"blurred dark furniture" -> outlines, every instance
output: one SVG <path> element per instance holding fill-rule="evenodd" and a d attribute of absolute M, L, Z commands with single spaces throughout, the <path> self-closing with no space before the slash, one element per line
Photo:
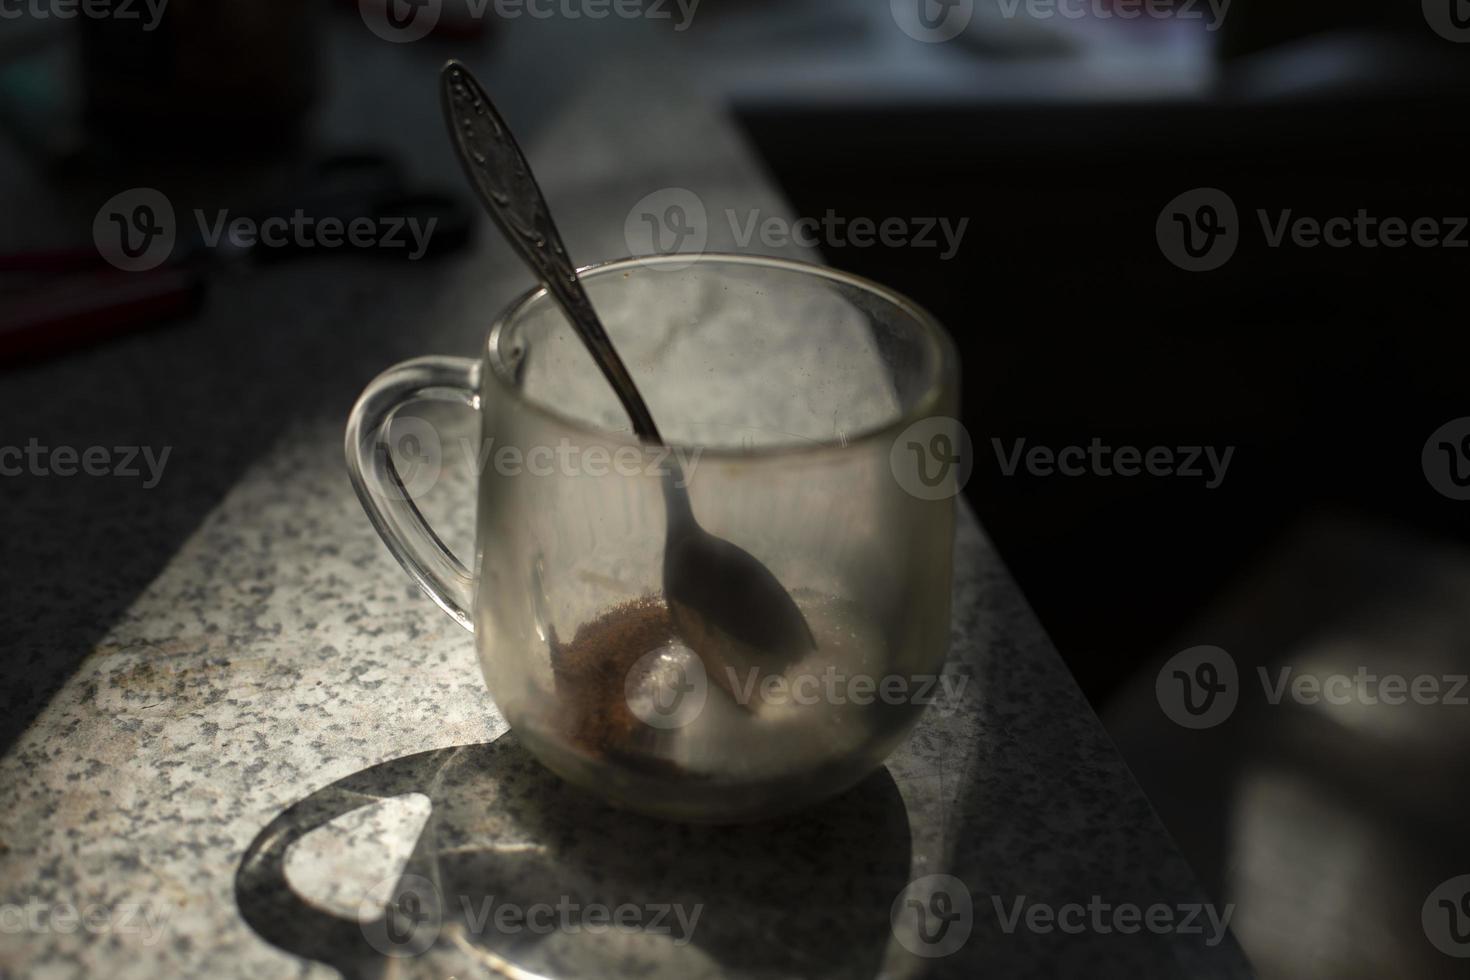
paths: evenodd
<path fill-rule="evenodd" d="M 969 498 L 1095 705 L 1308 503 L 1339 502 L 1470 541 L 1470 513 L 1430 490 L 1418 463 L 1423 440 L 1442 422 L 1466 414 L 1465 250 L 1270 249 L 1256 225 L 1227 266 L 1210 274 L 1185 273 L 1165 261 L 1154 238 L 1155 218 L 1174 194 L 1210 185 L 1229 192 L 1249 226 L 1258 208 L 1324 217 L 1358 212 L 1406 217 L 1470 215 L 1463 165 L 1470 121 L 1464 87 L 1398 81 L 1293 99 L 1231 96 L 1157 104 L 900 106 L 885 110 L 744 105 L 740 117 L 800 214 L 972 217 L 963 248 L 952 262 L 937 261 L 935 250 L 829 249 L 831 263 L 890 282 L 932 308 L 955 334 L 965 365 L 965 419 L 978 453 Z M 1095 435 L 1115 445 L 1232 445 L 1238 448 L 1225 484 L 1212 492 L 1185 480 L 1004 477 L 990 439 L 1057 446 L 1087 443 Z"/>

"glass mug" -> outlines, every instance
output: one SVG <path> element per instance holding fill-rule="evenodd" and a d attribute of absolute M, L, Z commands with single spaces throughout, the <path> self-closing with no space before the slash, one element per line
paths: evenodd
<path fill-rule="evenodd" d="M 368 515 L 394 555 L 432 599 L 474 635 L 483 675 L 499 709 L 527 749 L 561 777 L 625 808 L 681 821 L 732 822 L 787 813 L 849 788 L 882 763 L 914 724 L 947 654 L 958 457 L 939 452 L 958 445 L 957 366 L 951 343 L 937 323 L 916 305 L 884 287 L 835 270 L 776 258 L 708 254 L 626 259 L 581 270 L 580 277 L 671 448 L 643 446 L 583 344 L 544 288 L 526 293 L 494 322 L 481 358 L 424 357 L 394 367 L 369 384 L 349 418 L 345 450 L 352 481 Z M 674 628 L 663 594 L 664 478 L 685 484 L 699 526 L 747 551 L 769 568 L 804 612 L 816 649 L 780 672 L 707 665 Z M 389 425 L 402 406 L 424 400 L 452 401 L 479 411 L 482 444 L 473 571 L 463 565 L 426 524 L 392 461 Z"/>

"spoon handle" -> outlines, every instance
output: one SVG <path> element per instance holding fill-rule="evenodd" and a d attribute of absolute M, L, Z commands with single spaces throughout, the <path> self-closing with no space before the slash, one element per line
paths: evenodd
<path fill-rule="evenodd" d="M 552 219 L 549 208 L 524 155 L 482 86 L 460 62 L 450 59 L 441 72 L 442 107 L 462 165 L 493 220 L 520 255 L 537 274 L 570 319 L 630 417 L 635 434 L 645 442 L 663 443 L 649 410 L 595 312 Z"/>

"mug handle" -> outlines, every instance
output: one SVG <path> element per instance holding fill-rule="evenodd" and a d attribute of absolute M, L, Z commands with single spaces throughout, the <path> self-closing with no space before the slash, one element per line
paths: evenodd
<path fill-rule="evenodd" d="M 353 487 L 368 516 L 392 554 L 429 597 L 467 630 L 473 632 L 474 577 L 427 524 L 392 460 L 388 429 L 400 408 L 414 401 L 443 401 L 479 410 L 479 361 L 454 357 L 422 357 L 395 365 L 368 384 L 349 415 L 345 439 L 346 462 Z"/>

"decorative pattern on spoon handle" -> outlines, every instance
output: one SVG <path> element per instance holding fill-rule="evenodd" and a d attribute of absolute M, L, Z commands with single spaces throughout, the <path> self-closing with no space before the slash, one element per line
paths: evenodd
<path fill-rule="evenodd" d="M 488 212 L 515 247 L 572 316 L 572 325 L 583 337 L 631 419 L 634 431 L 644 441 L 659 444 L 663 442 L 651 415 L 583 289 L 524 154 L 480 84 L 462 64 L 451 59 L 441 73 L 443 111 L 467 177 L 478 190 Z"/>

